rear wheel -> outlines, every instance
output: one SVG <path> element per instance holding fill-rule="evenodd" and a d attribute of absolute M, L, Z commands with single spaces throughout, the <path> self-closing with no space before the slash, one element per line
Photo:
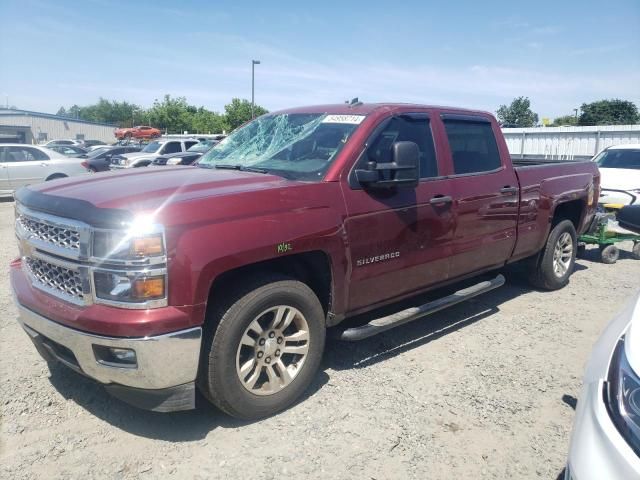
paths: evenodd
<path fill-rule="evenodd" d="M 530 282 L 535 286 L 542 289 L 551 290 L 559 289 L 567 285 L 575 265 L 577 246 L 577 237 L 574 225 L 570 220 L 563 220 L 553 227 L 550 233 L 546 244 L 544 248 L 537 257 L 530 274 Z"/>
<path fill-rule="evenodd" d="M 236 290 L 229 295 L 229 300 L 212 311 L 207 320 L 210 326 L 217 324 L 217 328 L 205 335 L 199 382 L 203 394 L 218 407 L 230 415 L 244 419 L 256 419 L 271 415 L 288 407 L 304 392 L 311 382 L 320 364 L 325 340 L 324 312 L 318 299 L 311 289 L 301 282 L 282 276 L 271 276 L 257 281 L 250 287 Z"/>
<path fill-rule="evenodd" d="M 636 242 L 635 241 L 632 251 L 633 258 L 640 260 L 640 241 Z"/>

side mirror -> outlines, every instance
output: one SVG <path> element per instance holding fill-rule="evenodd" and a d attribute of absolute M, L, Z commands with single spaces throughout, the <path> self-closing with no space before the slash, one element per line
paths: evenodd
<path fill-rule="evenodd" d="M 355 171 L 356 179 L 360 183 L 366 187 L 377 188 L 384 188 L 407 187 L 414 188 L 418 185 L 420 176 L 420 154 L 418 144 L 408 141 L 399 141 L 392 144 L 392 162 L 388 163 L 383 163 L 369 162 L 366 169 L 359 169 Z"/>

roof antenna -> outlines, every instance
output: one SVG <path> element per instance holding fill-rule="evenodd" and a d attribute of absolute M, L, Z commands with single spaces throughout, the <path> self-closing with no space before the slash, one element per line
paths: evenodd
<path fill-rule="evenodd" d="M 363 102 L 360 102 L 358 98 L 359 97 L 356 97 L 349 101 L 345 101 L 345 103 L 349 105 L 349 107 L 353 108 L 358 106 L 363 105 Z"/>

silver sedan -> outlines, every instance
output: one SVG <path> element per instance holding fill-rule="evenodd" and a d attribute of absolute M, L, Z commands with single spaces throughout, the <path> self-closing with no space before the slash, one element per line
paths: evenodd
<path fill-rule="evenodd" d="M 10 196 L 14 191 L 23 186 L 64 177 L 86 174 L 88 171 L 82 159 L 67 157 L 48 148 L 22 144 L 0 144 L 0 196 Z"/>

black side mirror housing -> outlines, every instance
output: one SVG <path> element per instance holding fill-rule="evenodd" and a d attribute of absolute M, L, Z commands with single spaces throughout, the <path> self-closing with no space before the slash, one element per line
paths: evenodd
<path fill-rule="evenodd" d="M 418 145 L 414 142 L 406 141 L 399 141 L 392 144 L 392 162 L 388 163 L 383 163 L 369 162 L 366 169 L 359 169 L 355 171 L 356 178 L 358 182 L 366 187 L 377 188 L 390 188 L 403 187 L 414 188 L 418 185 L 420 177 L 420 154 Z"/>

